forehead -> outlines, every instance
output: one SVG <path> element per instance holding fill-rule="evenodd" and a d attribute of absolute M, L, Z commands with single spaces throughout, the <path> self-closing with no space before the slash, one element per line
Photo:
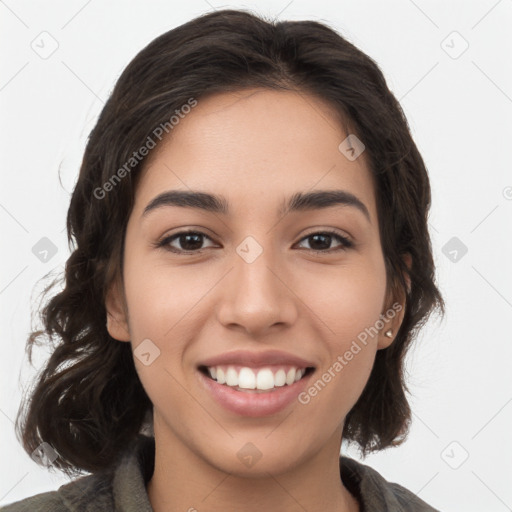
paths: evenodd
<path fill-rule="evenodd" d="M 165 190 L 176 189 L 189 189 L 209 191 L 226 197 L 232 206 L 255 206 L 251 199 L 258 197 L 258 208 L 281 206 L 283 199 L 299 191 L 342 189 L 357 195 L 366 205 L 372 217 L 376 217 L 373 183 L 364 152 L 354 160 L 350 160 L 340 146 L 350 133 L 341 122 L 341 116 L 330 104 L 316 97 L 304 93 L 263 89 L 251 89 L 237 92 L 215 94 L 198 100 L 198 104 L 187 114 L 182 116 L 172 130 L 152 152 L 141 174 L 137 188 L 136 206 L 143 207 L 151 198 Z"/>

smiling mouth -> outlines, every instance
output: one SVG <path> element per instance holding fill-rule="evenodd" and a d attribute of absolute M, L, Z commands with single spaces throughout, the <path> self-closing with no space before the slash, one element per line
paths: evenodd
<path fill-rule="evenodd" d="M 312 374 L 316 368 L 311 366 L 298 370 L 300 373 L 294 371 L 294 375 L 288 375 L 286 381 L 277 378 L 277 374 L 274 375 L 275 378 L 273 384 L 269 384 L 264 389 L 258 388 L 254 383 L 251 385 L 246 385 L 243 387 L 238 386 L 239 382 L 234 383 L 231 385 L 226 383 L 226 382 L 223 378 L 220 383 L 214 374 L 212 377 L 210 370 L 205 366 L 199 366 L 198 369 L 204 376 L 220 385 L 226 386 L 228 388 L 246 393 L 271 393 L 282 388 L 286 388 L 298 382 Z"/>

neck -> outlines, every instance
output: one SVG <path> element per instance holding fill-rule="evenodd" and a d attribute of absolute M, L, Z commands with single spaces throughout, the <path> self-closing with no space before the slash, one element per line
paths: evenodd
<path fill-rule="evenodd" d="M 247 476 L 223 470 L 213 464 L 198 452 L 190 449 L 191 444 L 186 444 L 168 429 L 160 429 L 155 421 L 155 463 L 153 475 L 147 487 L 149 498 L 154 512 L 175 512 L 208 510 L 210 512 L 234 512 L 242 509 L 247 512 L 261 512 L 261 510 L 280 510 L 280 512 L 358 512 L 359 508 L 358 503 L 343 485 L 340 475 L 339 464 L 339 452 L 342 437 L 337 435 L 319 450 L 310 456 L 305 455 L 300 461 L 286 471 L 265 471 L 260 463 L 260 470 L 256 472 L 257 462 L 254 467 L 255 471 Z"/>

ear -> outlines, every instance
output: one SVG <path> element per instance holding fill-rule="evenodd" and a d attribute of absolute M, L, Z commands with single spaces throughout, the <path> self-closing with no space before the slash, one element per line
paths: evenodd
<path fill-rule="evenodd" d="M 105 305 L 107 317 L 107 330 L 112 338 L 124 342 L 129 342 L 131 338 L 129 330 L 127 306 L 125 300 L 123 287 L 119 278 L 115 278 L 109 286 L 107 290 L 105 301 Z"/>
<path fill-rule="evenodd" d="M 385 307 L 380 316 L 385 326 L 379 331 L 378 346 L 378 350 L 388 348 L 393 342 L 403 321 L 406 304 L 406 292 L 399 282 L 394 282 L 390 287 L 386 296 Z M 402 257 L 409 271 L 412 264 L 412 256 L 408 253 Z M 410 278 L 407 272 L 404 277 L 407 287 L 407 292 L 410 292 Z"/>

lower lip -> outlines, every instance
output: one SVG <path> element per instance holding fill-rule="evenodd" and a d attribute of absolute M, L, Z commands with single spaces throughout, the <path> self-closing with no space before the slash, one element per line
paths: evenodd
<path fill-rule="evenodd" d="M 307 375 L 291 385 L 284 385 L 266 393 L 256 393 L 237 391 L 235 388 L 220 384 L 216 381 L 208 377 L 198 370 L 201 382 L 217 401 L 221 405 L 226 409 L 239 415 L 250 417 L 259 417 L 274 414 L 280 411 L 292 403 L 303 390 L 306 386 L 309 379 L 313 373 Z"/>

